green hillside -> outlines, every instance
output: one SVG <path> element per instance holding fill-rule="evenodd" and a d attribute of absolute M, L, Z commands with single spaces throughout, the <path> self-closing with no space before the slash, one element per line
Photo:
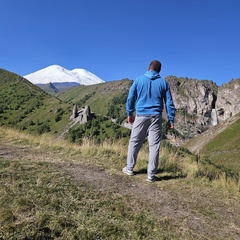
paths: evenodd
<path fill-rule="evenodd" d="M 71 114 L 72 109 L 72 105 L 63 102 L 55 97 L 53 97 L 48 94 L 22 77 L 10 72 L 0 68 L 0 83 L 1 87 L 0 92 L 0 126 L 7 126 L 39 134 L 46 132 L 56 133 L 60 132 L 66 125 Z"/>
<path fill-rule="evenodd" d="M 233 171 L 236 173 L 240 173 L 240 113 L 235 116 L 211 128 L 207 131 L 188 141 L 185 145 L 189 150 L 195 153 L 200 155 L 201 158 L 207 158 L 212 163 L 218 167 L 222 167 Z"/>
<path fill-rule="evenodd" d="M 211 161 L 218 165 L 220 165 L 231 169 L 238 173 L 239 171 L 240 173 L 240 118 L 238 118 L 238 120 L 231 125 L 225 130 L 219 134 L 215 137 L 203 147 L 202 152 L 202 154 L 210 157 Z"/>
<path fill-rule="evenodd" d="M 123 102 L 122 100 L 124 84 L 120 83 L 117 84 L 117 88 L 121 88 L 121 91 L 115 89 L 115 85 L 109 84 L 102 89 L 100 85 L 98 86 L 82 87 L 83 91 L 83 98 L 78 98 L 79 94 L 79 90 L 75 93 L 76 97 L 75 101 L 66 100 L 68 98 L 74 96 L 75 87 L 72 91 L 67 92 L 66 97 L 63 101 L 56 97 L 51 95 L 22 77 L 8 71 L 1 69 L 0 72 L 0 82 L 1 86 L 0 93 L 0 126 L 5 126 L 35 134 L 49 133 L 61 137 L 66 137 L 72 142 L 80 142 L 84 138 L 94 139 L 97 141 L 103 141 L 105 138 L 110 139 L 115 139 L 128 137 L 129 133 L 129 129 L 127 129 L 110 121 L 107 117 L 101 115 L 102 112 L 107 115 L 113 118 L 119 118 L 121 112 L 122 116 L 121 119 L 126 118 L 125 109 L 125 98 Z M 74 103 L 77 103 L 79 108 L 89 103 L 95 112 L 93 121 L 83 124 L 75 124 L 75 120 L 69 120 L 72 114 Z M 90 96 L 92 96 L 90 103 L 86 102 Z M 105 106 L 105 111 L 101 111 L 101 106 Z M 94 98 L 95 92 L 100 98 Z M 112 106 L 117 104 L 120 103 L 119 106 L 112 108 Z M 120 111 L 120 104 L 124 110 Z M 110 87 L 113 91 L 109 91 Z M 112 109 L 112 112 L 108 112 Z"/>
<path fill-rule="evenodd" d="M 132 83 L 129 79 L 124 79 L 122 80 L 103 83 L 87 86 L 82 86 L 71 88 L 58 95 L 58 98 L 64 101 L 79 105 L 80 107 L 84 107 L 85 105 L 89 105 L 92 111 L 99 114 L 108 115 L 109 110 L 111 107 L 112 102 L 114 98 L 124 98 L 124 103 L 119 104 L 119 111 L 126 116 L 125 105 L 126 94 L 127 94 Z M 112 114 L 109 116 L 113 117 Z"/>

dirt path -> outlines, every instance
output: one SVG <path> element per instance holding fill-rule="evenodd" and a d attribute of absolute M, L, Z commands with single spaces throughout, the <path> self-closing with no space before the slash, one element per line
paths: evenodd
<path fill-rule="evenodd" d="M 11 160 L 24 159 L 29 160 L 33 159 L 39 161 L 51 161 L 59 169 L 65 172 L 76 182 L 84 182 L 90 185 L 99 191 L 103 192 L 112 191 L 119 195 L 128 197 L 132 204 L 139 204 L 139 207 L 147 207 L 160 219 L 169 221 L 179 230 L 183 232 L 191 232 L 191 236 L 195 235 L 197 239 L 233 239 L 240 240 L 240 205 L 239 198 L 231 197 L 223 198 L 222 193 L 211 188 L 203 188 L 197 185 L 195 186 L 183 179 L 178 179 L 164 180 L 153 183 L 149 183 L 140 179 L 136 176 L 126 176 L 119 171 L 119 174 L 114 174 L 105 170 L 105 169 L 94 166 L 85 165 L 67 161 L 59 155 L 52 155 L 41 150 L 33 150 L 25 147 L 13 146 L 0 142 L 0 158 Z"/>

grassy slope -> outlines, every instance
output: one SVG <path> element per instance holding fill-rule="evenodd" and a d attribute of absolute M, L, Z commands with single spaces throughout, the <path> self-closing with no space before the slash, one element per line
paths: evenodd
<path fill-rule="evenodd" d="M 0 92 L 0 110 L 1 108 L 0 117 L 0 124 L 2 125 L 9 126 L 20 129 L 25 129 L 30 132 L 35 133 L 40 128 L 44 125 L 50 126 L 50 132 L 55 133 L 61 132 L 66 125 L 71 114 L 73 105 L 64 103 L 58 99 L 51 96 L 25 79 L 15 74 L 2 69 L 0 69 L 0 83 L 1 87 Z M 59 121 L 55 121 L 60 109 L 61 109 L 63 113 Z"/>
<path fill-rule="evenodd" d="M 78 103 L 80 101 L 86 97 L 84 96 L 90 96 L 82 105 L 81 107 L 85 107 L 85 105 L 89 105 L 92 111 L 97 113 L 100 114 L 106 115 L 108 107 L 114 97 L 118 97 L 122 95 L 123 94 L 127 93 L 132 83 L 133 82 L 127 79 L 123 80 L 115 81 L 98 84 L 87 86 L 81 86 L 72 88 L 58 95 L 58 98 L 66 102 Z"/>
<path fill-rule="evenodd" d="M 235 116 L 216 126 L 201 134 L 187 142 L 185 145 L 189 150 L 201 155 L 201 156 L 205 156 L 209 157 L 212 162 L 220 166 L 224 166 L 225 167 L 233 170 L 238 173 L 240 170 L 240 127 L 240 113 Z"/>
<path fill-rule="evenodd" d="M 237 172 L 237 173 L 240 172 L 240 117 L 239 119 L 222 132 L 215 137 L 203 147 L 202 152 L 202 154 L 210 157 L 212 161 L 213 162 L 219 165 L 221 165 L 231 169 Z"/>

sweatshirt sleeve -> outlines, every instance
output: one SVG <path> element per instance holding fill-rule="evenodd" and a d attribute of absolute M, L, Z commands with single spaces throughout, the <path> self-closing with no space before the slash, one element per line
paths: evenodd
<path fill-rule="evenodd" d="M 168 83 L 165 84 L 167 84 L 165 100 L 166 109 L 168 117 L 169 122 L 172 124 L 174 123 L 175 111 L 175 107 L 173 101 L 171 92 L 170 87 Z"/>
<path fill-rule="evenodd" d="M 129 91 L 129 92 L 126 104 L 126 108 L 127 114 L 128 116 L 132 116 L 134 111 L 135 111 L 135 103 L 137 95 L 136 90 L 136 84 L 134 81 L 133 83 Z"/>

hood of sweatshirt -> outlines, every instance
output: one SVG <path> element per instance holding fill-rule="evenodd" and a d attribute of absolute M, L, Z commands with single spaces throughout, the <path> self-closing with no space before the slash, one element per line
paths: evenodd
<path fill-rule="evenodd" d="M 156 71 L 152 70 L 148 71 L 143 75 L 149 78 L 150 80 L 154 80 L 158 78 L 160 78 L 159 72 L 158 74 Z M 148 88 L 148 92 L 150 99 L 152 95 L 152 81 L 150 81 L 147 88 Z"/>
<path fill-rule="evenodd" d="M 157 79 L 155 78 L 160 78 L 159 72 L 158 74 L 156 71 L 152 70 L 148 71 L 144 74 L 144 75 L 152 80 Z"/>

